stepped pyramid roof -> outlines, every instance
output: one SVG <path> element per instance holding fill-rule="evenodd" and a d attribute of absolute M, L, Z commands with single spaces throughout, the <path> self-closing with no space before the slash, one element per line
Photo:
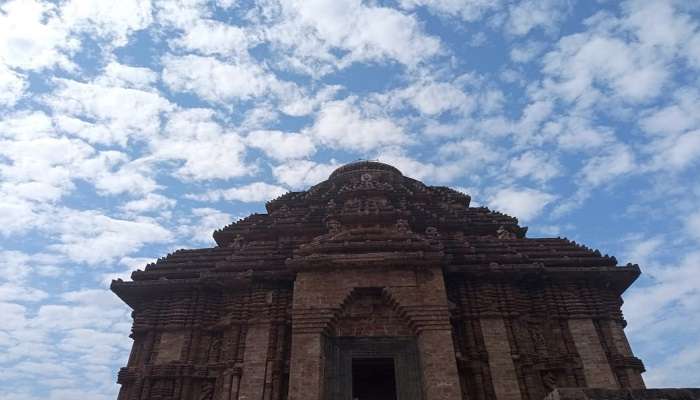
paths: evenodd
<path fill-rule="evenodd" d="M 637 265 L 617 266 L 617 259 L 563 238 L 526 238 L 527 228 L 519 225 L 517 219 L 485 207 L 470 207 L 470 196 L 447 187 L 426 185 L 419 181 L 405 176 L 394 166 L 374 161 L 359 161 L 339 167 L 324 181 L 304 191 L 286 193 L 266 204 L 266 213 L 251 215 L 212 233 L 218 246 L 211 248 L 176 251 L 132 274 L 132 282 L 114 281 L 111 287 L 126 303 L 133 304 L 152 290 L 171 290 L 179 285 L 206 284 L 246 285 L 256 279 L 292 281 L 296 271 L 307 268 L 342 268 L 349 265 L 369 268 L 388 263 L 414 269 L 425 263 L 441 264 L 448 280 L 451 274 L 502 275 L 504 279 L 526 279 L 530 276 L 548 274 L 554 279 L 586 279 L 603 280 L 621 293 L 640 275 Z"/>

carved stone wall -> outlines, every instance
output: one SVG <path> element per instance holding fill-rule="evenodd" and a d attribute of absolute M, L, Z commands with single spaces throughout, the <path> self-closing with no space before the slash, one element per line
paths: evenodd
<path fill-rule="evenodd" d="M 251 215 L 213 233 L 217 246 L 205 249 L 179 250 L 132 274 L 132 281 L 113 281 L 111 289 L 133 309 L 132 350 L 126 367 L 119 372 L 120 400 L 172 399 L 203 400 L 319 400 L 327 396 L 339 366 L 328 362 L 332 356 L 347 363 L 347 355 L 372 349 L 402 360 L 416 359 L 419 391 L 406 388 L 407 399 L 540 400 L 554 389 L 568 387 L 626 390 L 644 388 L 642 362 L 634 356 L 624 333 L 621 294 L 641 273 L 636 265 L 618 266 L 616 259 L 563 238 L 528 238 L 516 219 L 483 207 L 470 207 L 470 197 L 445 187 L 432 187 L 402 175 L 395 167 L 375 162 L 359 162 L 337 168 L 328 179 L 302 192 L 290 192 L 266 204 L 266 213 Z M 341 350 L 341 343 L 360 343 Z M 400 352 L 396 343 L 408 344 Z"/>
<path fill-rule="evenodd" d="M 388 300 L 383 296 L 381 288 L 366 288 L 353 291 L 341 309 L 332 325 L 334 335 L 342 337 L 386 337 L 413 336 L 413 332 L 408 325 L 406 320 L 390 305 Z"/>
<path fill-rule="evenodd" d="M 260 286 L 229 291 L 224 288 L 199 287 L 190 291 L 161 296 L 134 311 L 134 342 L 128 365 L 119 372 L 119 382 L 123 385 L 118 399 L 194 399 L 199 400 L 222 399 L 230 400 L 257 399 L 285 399 L 288 372 L 290 327 L 291 287 Z"/>
<path fill-rule="evenodd" d="M 455 274 L 448 276 L 448 295 L 454 305 L 452 312 L 456 349 L 463 373 L 464 398 L 494 399 L 499 400 L 540 399 L 558 387 L 643 388 L 641 361 L 633 357 L 621 328 L 624 323 L 619 312 L 620 300 L 605 288 L 597 288 L 585 282 L 580 283 L 524 281 L 519 283 L 504 281 L 502 277 L 469 279 L 468 275 Z"/>

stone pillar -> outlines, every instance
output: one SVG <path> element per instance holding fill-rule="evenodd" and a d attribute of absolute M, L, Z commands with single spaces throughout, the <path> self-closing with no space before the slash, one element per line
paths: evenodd
<path fill-rule="evenodd" d="M 618 389 L 619 385 L 613 373 L 597 332 L 594 324 L 591 319 L 569 319 L 568 324 L 575 346 L 581 360 L 586 381 L 586 386 L 590 388 L 599 388 Z"/>
<path fill-rule="evenodd" d="M 321 400 L 323 396 L 324 340 L 324 332 L 335 314 L 342 299 L 347 296 L 350 290 L 333 287 L 332 283 L 338 284 L 338 279 L 328 278 L 323 274 L 299 272 L 294 283 L 294 295 L 292 313 L 292 342 L 291 346 L 288 400 Z"/>
<path fill-rule="evenodd" d="M 626 358 L 630 358 L 634 357 L 630 346 L 623 329 L 622 321 L 613 319 L 608 321 L 609 329 L 611 333 L 613 344 L 620 355 Z M 646 387 L 639 370 L 632 368 L 625 368 L 625 372 L 631 389 L 642 389 Z"/>
<path fill-rule="evenodd" d="M 267 355 L 269 343 L 270 325 L 270 321 L 256 321 L 250 320 L 245 340 L 243 371 L 241 379 L 238 400 L 258 400 L 262 399 L 265 386 L 265 382 L 267 361 Z"/>
<path fill-rule="evenodd" d="M 318 333 L 295 333 L 292 338 L 290 380 L 289 385 L 288 400 L 320 400 L 322 397 L 322 362 L 322 336 L 320 332 Z"/>
<path fill-rule="evenodd" d="M 461 399 L 460 377 L 458 372 L 447 303 L 447 297 L 441 268 L 419 269 L 415 274 L 415 286 L 388 286 L 385 290 L 387 294 L 396 303 L 398 311 L 406 317 L 416 332 L 422 378 L 424 400 Z"/>
<path fill-rule="evenodd" d="M 421 332 L 418 336 L 418 348 L 419 348 L 425 400 L 460 399 L 461 395 L 459 376 L 457 369 L 451 330 L 428 330 Z"/>
<path fill-rule="evenodd" d="M 521 393 L 511 353 L 511 349 L 505 324 L 502 318 L 483 318 L 480 322 L 484 343 L 488 356 L 488 361 L 492 382 L 497 400 L 521 400 Z"/>

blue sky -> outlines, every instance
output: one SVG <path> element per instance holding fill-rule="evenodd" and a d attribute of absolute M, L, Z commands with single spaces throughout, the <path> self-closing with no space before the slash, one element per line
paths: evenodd
<path fill-rule="evenodd" d="M 0 2 L 0 362 L 0 399 L 115 399 L 117 369 L 125 363 L 131 343 L 129 309 L 107 290 L 109 282 L 175 249 L 212 246 L 211 231 L 250 213 L 263 211 L 264 202 L 289 190 L 300 190 L 326 178 L 336 166 L 358 159 L 380 159 L 429 184 L 447 185 L 470 194 L 474 202 L 518 217 L 530 237 L 565 236 L 618 257 L 619 263 L 639 263 L 645 275 L 626 293 L 624 310 L 634 352 L 646 362 L 648 386 L 700 386 L 700 272 L 700 112 L 700 4 L 694 1 L 428 0 L 365 1 L 341 0 L 173 1 L 25 0 Z"/>

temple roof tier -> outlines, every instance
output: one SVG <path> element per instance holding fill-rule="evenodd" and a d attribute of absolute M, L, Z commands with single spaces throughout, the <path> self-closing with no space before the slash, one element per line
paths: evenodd
<path fill-rule="evenodd" d="M 191 250 L 178 250 L 132 274 L 133 282 L 119 282 L 116 287 L 165 279 L 172 281 L 200 280 L 211 276 L 242 273 L 271 274 L 283 279 L 304 268 L 370 265 L 382 262 L 416 267 L 424 262 L 437 263 L 447 271 L 474 272 L 487 268 L 505 271 L 572 271 L 602 269 L 614 272 L 618 260 L 564 238 L 526 238 L 527 228 L 519 226 L 517 219 L 484 207 L 470 207 L 471 197 L 449 188 L 429 186 L 405 176 L 393 166 L 374 161 L 360 161 L 339 167 L 324 181 L 304 191 L 290 192 L 266 204 L 267 213 L 250 215 L 214 232 L 217 247 Z M 600 279 L 609 279 L 622 290 L 633 281 L 628 268 L 619 274 L 599 273 Z"/>

